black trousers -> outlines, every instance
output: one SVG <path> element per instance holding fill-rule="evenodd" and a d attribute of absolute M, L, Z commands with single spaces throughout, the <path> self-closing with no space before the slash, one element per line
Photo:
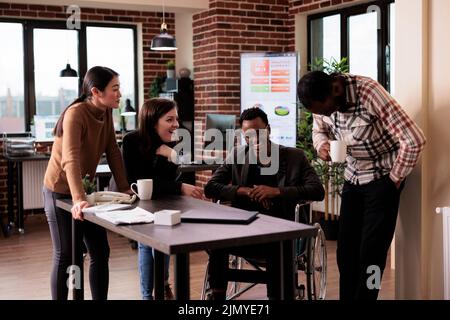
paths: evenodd
<path fill-rule="evenodd" d="M 72 265 L 72 238 L 71 234 L 72 218 L 71 214 L 57 207 L 55 203 L 57 199 L 68 198 L 66 195 L 55 193 L 44 187 L 43 193 L 45 210 L 50 231 L 53 247 L 53 266 L 51 274 L 51 289 L 52 299 L 57 300 L 67 300 L 68 294 L 68 290 L 67 281 L 69 276 L 68 267 Z M 84 220 L 78 229 L 82 232 L 83 237 L 78 237 L 86 246 L 90 256 L 89 281 L 93 300 L 106 300 L 107 296 L 109 281 L 109 273 L 108 264 L 110 249 L 108 243 L 106 230 L 104 228 Z M 78 247 L 80 250 L 79 255 L 82 256 L 82 242 Z"/>
<path fill-rule="evenodd" d="M 393 182 L 387 175 L 365 185 L 353 185 L 346 182 L 343 188 L 341 211 L 339 221 L 339 231 L 337 249 L 337 261 L 340 274 L 340 300 L 376 300 L 379 292 L 378 279 L 380 283 L 385 266 L 388 250 L 394 234 L 398 211 L 400 194 L 405 182 L 398 190 Z"/>
<path fill-rule="evenodd" d="M 235 248 L 216 250 L 211 250 L 209 253 L 209 258 L 208 279 L 214 300 L 225 300 L 226 296 L 226 290 L 228 281 L 226 277 L 226 270 L 228 269 L 229 255 L 233 255 L 246 258 L 255 261 L 261 261 L 263 266 L 266 268 L 267 288 L 267 295 L 270 300 L 280 300 L 280 280 L 279 282 L 281 271 L 279 265 L 279 243 L 268 243 L 270 244 L 246 246 Z"/>

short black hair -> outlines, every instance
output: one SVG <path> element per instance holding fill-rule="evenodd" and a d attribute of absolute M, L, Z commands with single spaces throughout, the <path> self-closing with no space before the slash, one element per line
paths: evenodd
<path fill-rule="evenodd" d="M 240 126 L 242 127 L 242 125 L 243 121 L 248 120 L 253 120 L 259 117 L 267 126 L 268 124 L 268 118 L 266 113 L 261 109 L 257 107 L 252 107 L 247 109 L 246 109 L 241 113 L 239 121 Z"/>
<path fill-rule="evenodd" d="M 308 109 L 314 101 L 323 102 L 331 95 L 332 91 L 332 87 L 333 77 L 321 71 L 312 71 L 303 76 L 300 80 L 297 86 L 297 92 L 299 101 Z"/>

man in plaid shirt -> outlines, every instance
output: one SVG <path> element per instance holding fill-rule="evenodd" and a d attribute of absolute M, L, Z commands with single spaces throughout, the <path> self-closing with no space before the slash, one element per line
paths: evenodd
<path fill-rule="evenodd" d="M 387 254 L 394 233 L 398 211 L 400 194 L 407 176 L 416 164 L 426 141 L 422 131 L 380 84 L 370 78 L 348 74 L 335 74 L 329 75 L 319 70 L 307 74 L 299 81 L 297 89 L 300 102 L 314 114 L 313 135 L 313 143 L 321 160 L 330 161 L 330 147 L 329 140 L 341 140 L 346 142 L 347 148 L 345 179 L 342 196 L 337 253 L 337 261 L 340 273 L 340 298 L 346 300 L 354 299 L 377 300 L 379 286 L 372 286 L 369 278 L 377 269 L 381 272 L 380 279 L 385 266 Z"/>

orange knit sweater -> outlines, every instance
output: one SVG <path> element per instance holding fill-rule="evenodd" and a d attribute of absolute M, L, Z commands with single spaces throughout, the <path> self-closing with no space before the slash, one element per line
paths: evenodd
<path fill-rule="evenodd" d="M 103 153 L 106 153 L 108 163 L 110 167 L 120 191 L 127 191 L 129 187 L 126 177 L 122 157 L 116 141 L 112 116 L 112 112 L 108 109 L 97 107 L 89 102 L 82 102 L 73 105 L 66 111 L 63 123 L 63 133 L 62 137 L 55 137 L 51 155 L 44 179 L 44 186 L 54 192 L 71 195 L 74 202 L 82 201 L 86 199 L 82 183 L 82 178 L 88 173 L 92 179 L 95 175 L 97 166 Z"/>

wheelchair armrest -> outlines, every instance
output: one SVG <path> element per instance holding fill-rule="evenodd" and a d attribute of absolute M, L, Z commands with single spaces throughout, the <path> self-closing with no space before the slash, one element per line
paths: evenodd
<path fill-rule="evenodd" d="M 222 201 L 219 199 L 212 199 L 212 200 L 214 203 L 224 205 L 231 206 L 231 203 L 233 202 L 229 201 Z"/>
<path fill-rule="evenodd" d="M 300 222 L 300 209 L 305 206 L 310 205 L 314 202 L 312 201 L 302 201 L 298 203 L 297 204 L 295 208 L 295 222 Z M 313 221 L 309 221 L 310 224 Z M 311 217 L 310 218 L 311 220 Z"/>

